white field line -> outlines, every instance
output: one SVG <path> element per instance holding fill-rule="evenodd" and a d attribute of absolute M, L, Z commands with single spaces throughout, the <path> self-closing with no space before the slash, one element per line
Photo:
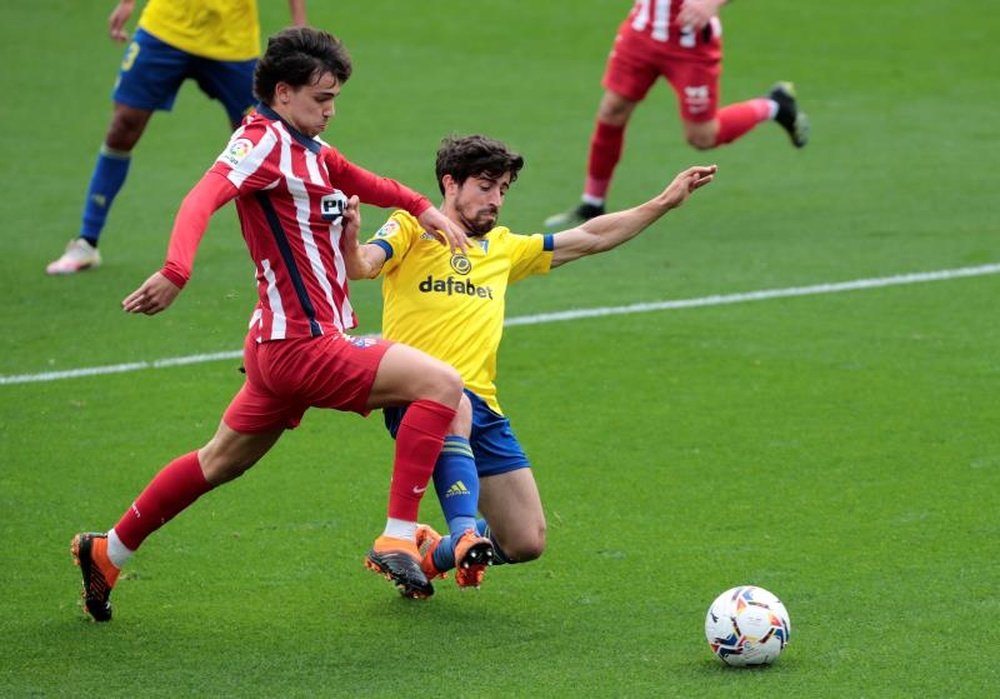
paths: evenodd
<path fill-rule="evenodd" d="M 589 318 L 733 304 L 773 299 L 827 294 L 989 275 L 1000 273 L 1000 264 L 987 264 L 978 266 L 823 284 L 720 295 L 714 295 L 697 298 L 640 303 L 630 305 L 569 310 L 508 318 L 504 326 L 532 325 Z M 0 376 L 0 385 L 31 383 L 118 373 L 240 358 L 243 350 L 235 350 L 113 365 L 20 375 Z"/>

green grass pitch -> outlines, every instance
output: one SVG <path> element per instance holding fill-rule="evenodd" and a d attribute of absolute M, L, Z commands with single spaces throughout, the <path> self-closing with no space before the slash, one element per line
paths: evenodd
<path fill-rule="evenodd" d="M 549 522 L 549 549 L 539 562 L 490 570 L 482 591 L 460 593 L 449 579 L 428 603 L 410 603 L 361 567 L 362 556 L 383 522 L 392 446 L 378 419 L 315 411 L 246 477 L 205 497 L 146 543 L 116 588 L 113 623 L 86 623 L 68 547 L 75 531 L 108 528 L 162 463 L 206 441 L 241 378 L 237 359 L 45 382 L 0 383 L 0 696 L 193 696 L 1000 697 L 997 662 L 1000 572 L 1000 327 L 996 313 L 1000 276 L 986 274 L 934 282 L 509 327 L 500 359 L 500 398 L 534 463 Z M 718 181 L 625 248 L 514 287 L 507 304 L 512 317 L 958 269 L 1000 263 L 1000 121 L 996 116 L 999 15 L 970 0 L 803 3 L 760 0 L 727 6 L 724 103 L 762 94 L 776 79 L 793 79 L 813 123 L 813 143 L 796 152 L 778 127 L 766 124 L 730 147 L 699 154 L 683 143 L 672 93 L 661 83 L 635 115 L 610 199 L 617 208 L 641 202 L 689 163 L 718 162 Z M 154 318 L 124 316 L 118 302 L 161 263 L 175 207 L 227 140 L 223 112 L 188 84 L 171 114 L 154 117 L 101 244 L 105 267 L 73 278 L 47 279 L 43 267 L 75 233 L 86 181 L 109 114 L 109 94 L 121 50 L 104 36 L 111 3 L 41 0 L 0 7 L 4 256 L 0 378 L 237 350 L 253 300 L 251 269 L 231 210 L 217 215 L 200 251 L 193 281 L 169 312 Z M 344 37 L 357 65 L 327 137 L 354 161 L 434 194 L 433 154 L 443 134 L 481 131 L 511 142 L 528 162 L 506 202 L 503 221 L 519 232 L 535 232 L 545 216 L 570 205 L 579 193 L 603 63 L 626 0 L 313 2 L 310 20 Z M 706 608 L 718 592 L 743 582 L 764 586 L 784 598 L 792 619 L 792 642 L 774 667 L 761 671 L 728 670 L 711 657 L 701 631 Z M 378 330 L 378 286 L 354 284 L 363 332 Z M 265 34 L 286 22 L 285 2 L 263 0 Z M 374 230 L 386 213 L 365 208 L 366 230 Z M 422 515 L 440 526 L 437 503 L 429 496 Z"/>

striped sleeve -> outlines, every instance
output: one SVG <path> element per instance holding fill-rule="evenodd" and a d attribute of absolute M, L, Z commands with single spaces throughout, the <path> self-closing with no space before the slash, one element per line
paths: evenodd
<path fill-rule="evenodd" d="M 279 138 L 277 132 L 265 121 L 253 122 L 238 129 L 232 136 L 224 151 L 219 155 L 210 171 L 225 176 L 241 194 L 247 193 L 267 188 L 275 183 L 281 176 L 279 164 Z"/>
<path fill-rule="evenodd" d="M 188 194 L 183 201 L 175 219 L 168 248 L 167 259 L 160 273 L 181 289 L 190 278 L 197 249 L 207 227 L 210 218 L 215 211 L 237 195 L 237 191 L 229 180 L 210 169 Z"/>
<path fill-rule="evenodd" d="M 350 162 L 335 149 L 328 146 L 323 148 L 323 158 L 329 170 L 332 182 L 339 189 L 349 196 L 357 195 L 362 202 L 383 208 L 401 208 L 417 218 L 431 206 L 431 202 L 424 196 L 395 180 L 375 174 Z"/>

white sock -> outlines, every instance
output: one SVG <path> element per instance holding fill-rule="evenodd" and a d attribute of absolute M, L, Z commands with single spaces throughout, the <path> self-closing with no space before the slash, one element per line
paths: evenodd
<path fill-rule="evenodd" d="M 779 108 L 779 106 L 777 102 L 769 98 L 769 120 L 774 120 L 777 115 Z"/>
<path fill-rule="evenodd" d="M 603 207 L 606 200 L 602 197 L 597 197 L 592 195 L 586 194 L 582 194 L 581 199 L 582 203 L 598 207 Z"/>
<path fill-rule="evenodd" d="M 122 542 L 113 528 L 107 532 L 107 551 L 108 557 L 113 564 L 120 569 L 132 556 L 135 552 L 127 548 Z"/>
<path fill-rule="evenodd" d="M 416 541 L 416 535 L 417 523 L 413 521 L 409 521 L 392 518 L 387 518 L 386 525 L 383 535 L 395 538 L 412 541 Z"/>

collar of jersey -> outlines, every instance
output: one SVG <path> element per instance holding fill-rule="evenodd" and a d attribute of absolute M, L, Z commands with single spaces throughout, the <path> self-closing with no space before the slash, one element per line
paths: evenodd
<path fill-rule="evenodd" d="M 255 110 L 270 120 L 281 122 L 296 141 L 314 153 L 318 155 L 322 147 L 320 143 L 316 140 L 307 136 L 296 129 L 271 108 L 263 103 L 259 103 Z"/>

